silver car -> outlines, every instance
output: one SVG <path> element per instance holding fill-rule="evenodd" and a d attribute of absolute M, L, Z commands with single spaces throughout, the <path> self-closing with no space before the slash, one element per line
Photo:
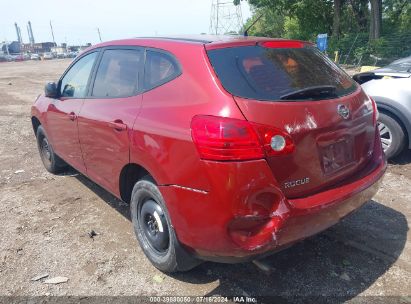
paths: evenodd
<path fill-rule="evenodd" d="M 46 60 L 50 60 L 54 58 L 52 53 L 48 52 L 47 52 L 43 54 L 43 59 Z"/>
<path fill-rule="evenodd" d="M 405 148 L 411 149 L 411 56 L 396 61 L 385 67 L 371 71 L 354 75 L 353 78 L 363 87 L 364 91 L 376 101 L 379 112 L 378 126 L 384 151 L 388 159 L 396 156 Z"/>
<path fill-rule="evenodd" d="M 40 56 L 37 54 L 33 53 L 32 55 L 31 53 L 30 59 L 33 60 L 40 60 Z"/>

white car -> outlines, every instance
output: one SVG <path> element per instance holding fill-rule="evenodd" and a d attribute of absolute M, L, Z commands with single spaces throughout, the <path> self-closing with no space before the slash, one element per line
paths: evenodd
<path fill-rule="evenodd" d="M 49 53 L 44 53 L 43 56 L 44 61 L 45 60 L 49 60 L 54 58 L 52 53 L 47 52 Z"/>
<path fill-rule="evenodd" d="M 365 92 L 375 100 L 378 108 L 379 113 L 378 126 L 381 138 L 382 146 L 386 154 L 387 158 L 393 158 L 402 152 L 404 148 L 411 149 L 411 56 L 393 62 L 385 67 L 370 71 L 357 74 L 352 77 L 359 83 L 360 83 Z"/>
<path fill-rule="evenodd" d="M 31 54 L 30 59 L 33 60 L 40 60 L 40 56 L 37 54 Z"/>

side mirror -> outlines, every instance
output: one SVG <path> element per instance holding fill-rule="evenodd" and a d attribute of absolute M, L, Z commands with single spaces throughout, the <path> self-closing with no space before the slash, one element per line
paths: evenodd
<path fill-rule="evenodd" d="M 51 83 L 47 83 L 45 87 L 45 96 L 51 98 L 56 98 L 58 97 L 58 93 L 57 86 L 55 82 L 49 82 Z"/>

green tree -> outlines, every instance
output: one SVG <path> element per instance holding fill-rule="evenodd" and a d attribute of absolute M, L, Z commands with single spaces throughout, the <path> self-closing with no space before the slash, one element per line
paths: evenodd
<path fill-rule="evenodd" d="M 411 30 L 411 0 L 383 0 L 383 25 L 385 29 L 386 27 L 387 32 L 399 32 L 397 31 L 403 32 Z"/>
<path fill-rule="evenodd" d="M 244 26 L 243 31 L 251 25 L 257 18 L 261 17 L 253 26 L 250 30 L 248 34 L 255 36 L 281 37 L 286 37 L 285 26 L 285 17 L 279 13 L 275 10 L 269 9 L 256 9 L 252 17 L 248 20 Z"/>
<path fill-rule="evenodd" d="M 346 12 L 351 12 L 354 17 L 357 26 L 359 31 L 365 31 L 367 28 L 369 11 L 368 10 L 368 6 L 369 0 L 349 0 L 347 4 Z"/>
<path fill-rule="evenodd" d="M 276 33 L 282 33 L 284 37 L 299 39 L 313 39 L 317 33 L 331 33 L 333 18 L 333 0 L 251 0 L 247 1 L 255 8 L 255 13 L 263 13 L 264 15 L 256 25 L 259 24 L 259 32 L 266 36 L 272 32 L 272 23 L 276 29 Z M 254 34 L 258 33 L 253 29 L 249 33 Z M 234 3 L 238 4 L 241 0 L 235 0 Z M 283 27 L 284 31 L 278 31 L 278 29 Z M 265 27 L 269 30 L 264 30 Z"/>
<path fill-rule="evenodd" d="M 290 38 L 314 41 L 316 36 L 320 33 L 328 33 L 330 37 L 328 53 L 332 55 L 334 51 L 338 51 L 343 62 L 351 63 L 374 64 L 376 57 L 384 59 L 378 63 L 386 63 L 402 56 L 409 56 L 411 52 L 411 0 L 233 0 L 237 4 L 241 1 L 248 1 L 254 13 L 252 18 L 246 23 L 247 27 L 257 16 L 264 14 L 249 31 L 250 35 Z"/>
<path fill-rule="evenodd" d="M 381 33 L 382 19 L 382 0 L 370 0 L 370 5 L 371 9 L 370 16 L 371 16 L 370 21 L 370 27 L 369 34 L 370 40 L 372 40 L 380 38 Z"/>
<path fill-rule="evenodd" d="M 338 39 L 338 38 L 340 34 L 341 16 L 343 1 L 341 0 L 334 0 L 334 10 L 332 36 Z"/>

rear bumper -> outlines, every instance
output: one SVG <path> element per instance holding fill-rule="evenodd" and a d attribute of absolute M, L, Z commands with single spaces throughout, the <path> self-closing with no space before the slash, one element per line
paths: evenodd
<path fill-rule="evenodd" d="M 378 190 L 381 180 L 386 168 L 386 162 L 380 147 L 374 151 L 374 156 L 367 167 L 354 177 L 325 191 L 299 199 L 286 199 L 281 192 L 267 163 L 263 160 L 238 163 L 227 163 L 209 162 L 205 163 L 212 182 L 211 191 L 207 192 L 176 186 L 160 186 L 161 191 L 167 203 L 171 219 L 179 241 L 201 259 L 225 262 L 239 262 L 252 259 L 278 251 L 298 241 L 316 234 L 330 227 L 371 199 Z M 272 201 L 276 202 L 275 212 L 270 213 L 270 218 L 263 223 L 257 230 L 249 233 L 233 234 L 231 229 L 234 219 L 254 218 L 262 206 Z"/>

